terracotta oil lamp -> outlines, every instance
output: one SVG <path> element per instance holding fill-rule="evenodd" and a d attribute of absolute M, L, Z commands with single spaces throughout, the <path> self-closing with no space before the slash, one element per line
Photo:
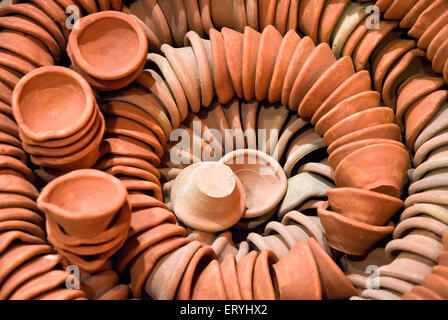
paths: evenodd
<path fill-rule="evenodd" d="M 174 211 L 177 217 L 186 224 L 199 230 L 214 232 L 223 230 L 235 224 L 244 214 L 246 207 L 246 198 L 243 185 L 238 177 L 233 173 L 231 169 L 222 163 L 205 162 L 201 162 L 189 166 L 180 173 L 176 178 L 171 193 L 171 200 L 173 201 Z M 212 211 L 214 216 L 209 216 Z"/>
<path fill-rule="evenodd" d="M 117 179 L 110 175 L 97 170 L 87 169 L 74 171 L 58 178 L 49 183 L 41 193 L 37 202 L 39 207 L 48 215 L 54 218 L 64 228 L 66 232 L 72 235 L 82 237 L 89 237 L 94 236 L 106 230 L 113 218 L 126 201 L 127 192 L 123 184 Z M 98 201 L 103 197 L 104 201 Z"/>

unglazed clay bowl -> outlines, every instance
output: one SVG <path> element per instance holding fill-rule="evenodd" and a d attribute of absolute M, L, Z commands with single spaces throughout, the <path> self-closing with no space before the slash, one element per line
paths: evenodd
<path fill-rule="evenodd" d="M 319 271 L 319 277 L 321 282 L 323 299 L 336 300 L 341 300 L 349 298 L 356 295 L 356 290 L 345 274 L 316 240 L 315 238 L 311 237 L 306 241 L 312 252 Z"/>
<path fill-rule="evenodd" d="M 346 217 L 357 220 L 364 223 L 373 225 L 382 226 L 386 224 L 400 208 L 404 207 L 404 202 L 397 198 L 376 192 L 355 188 L 335 188 L 327 190 L 328 201 L 332 209 L 336 212 Z"/>
<path fill-rule="evenodd" d="M 384 226 L 372 226 L 344 216 L 332 211 L 327 210 L 328 206 L 328 202 L 323 202 L 318 208 L 318 215 L 325 230 L 330 247 L 348 254 L 355 255 L 361 255 L 365 254 L 367 250 L 374 246 L 377 242 L 393 232 L 394 228 L 393 225 Z"/>
<path fill-rule="evenodd" d="M 242 183 L 229 167 L 219 162 L 198 162 L 182 170 L 173 182 L 171 193 L 171 199 L 176 216 L 187 225 L 195 229 L 204 231 L 213 232 L 222 231 L 236 224 L 242 217 L 246 208 L 246 197 Z"/>
<path fill-rule="evenodd" d="M 283 170 L 277 161 L 272 157 L 260 151 L 248 149 L 232 151 L 226 155 L 219 161 L 230 167 L 235 174 L 243 184 L 246 195 L 246 206 L 247 210 L 244 214 L 244 218 L 254 218 L 262 216 L 272 211 L 279 204 L 286 192 L 287 186 L 287 179 Z"/>
<path fill-rule="evenodd" d="M 343 145 L 334 150 L 331 154 L 328 159 L 329 164 L 335 169 L 343 159 L 353 152 L 358 150 L 364 147 L 369 146 L 376 144 L 392 144 L 400 147 L 405 149 L 405 146 L 400 142 L 389 139 L 384 139 L 375 138 L 371 139 L 365 139 L 351 142 Z"/>
<path fill-rule="evenodd" d="M 312 252 L 310 248 L 306 242 L 298 242 L 283 258 L 273 265 L 273 267 L 279 294 L 279 298 L 283 300 L 322 300 L 322 294 L 321 283 L 319 277 L 318 268 Z"/>
<path fill-rule="evenodd" d="M 15 87 L 12 102 L 13 113 L 23 135 L 34 141 L 42 141 L 65 138 L 76 133 L 83 128 L 93 115 L 95 104 L 94 97 L 91 89 L 87 82 L 77 73 L 67 68 L 56 66 L 50 66 L 37 69 L 29 73 L 21 79 Z"/>
<path fill-rule="evenodd" d="M 68 234 L 75 236 L 87 238 L 95 236 L 104 231 L 109 225 L 113 218 L 125 203 L 127 195 L 127 191 L 121 181 L 111 175 L 97 170 L 89 169 L 84 169 L 71 172 L 52 181 L 43 189 L 37 201 L 39 208 L 47 215 L 52 216 L 57 223 L 61 225 Z"/>
<path fill-rule="evenodd" d="M 78 27 L 73 29 L 69 38 L 69 44 L 74 58 L 79 68 L 94 78 L 105 80 L 114 80 L 126 77 L 134 73 L 140 68 L 142 68 L 142 62 L 145 61 L 148 47 L 146 36 L 143 29 L 133 18 L 126 14 L 119 12 L 105 11 L 98 13 L 92 14 L 83 18 L 78 21 Z"/>
<path fill-rule="evenodd" d="M 342 187 L 356 187 L 378 192 L 396 197 L 398 197 L 402 188 L 410 162 L 410 158 L 407 152 L 404 148 L 391 144 L 377 144 L 364 147 L 350 154 L 341 161 L 335 171 L 335 181 L 337 186 Z"/>

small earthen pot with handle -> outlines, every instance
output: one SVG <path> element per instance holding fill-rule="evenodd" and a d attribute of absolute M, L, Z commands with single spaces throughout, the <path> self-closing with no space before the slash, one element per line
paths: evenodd
<path fill-rule="evenodd" d="M 113 176 L 98 170 L 90 169 L 79 170 L 73 171 L 54 180 L 47 185 L 42 191 L 37 201 L 38 207 L 47 215 L 52 217 L 57 223 L 61 225 L 68 234 L 80 237 L 91 237 L 97 235 L 106 230 L 114 217 L 124 204 L 127 197 L 127 191 L 121 181 Z"/>

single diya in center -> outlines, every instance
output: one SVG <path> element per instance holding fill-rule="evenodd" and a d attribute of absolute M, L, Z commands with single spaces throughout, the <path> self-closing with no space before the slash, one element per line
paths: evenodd
<path fill-rule="evenodd" d="M 171 191 L 171 198 L 174 212 L 181 222 L 194 229 L 211 232 L 221 231 L 240 224 L 255 227 L 270 218 L 286 193 L 287 185 L 287 178 L 280 164 L 272 157 L 265 153 L 255 150 L 243 149 L 228 153 L 218 162 L 198 162 L 182 170 L 174 181 Z M 247 224 L 250 218 L 251 223 Z"/>
<path fill-rule="evenodd" d="M 274 158 L 263 152 L 257 150 L 247 149 L 240 149 L 227 154 L 219 161 L 229 166 L 242 183 L 246 194 L 246 209 L 243 218 L 257 218 L 273 212 L 285 195 L 287 187 L 287 180 L 286 175 L 281 166 Z"/>

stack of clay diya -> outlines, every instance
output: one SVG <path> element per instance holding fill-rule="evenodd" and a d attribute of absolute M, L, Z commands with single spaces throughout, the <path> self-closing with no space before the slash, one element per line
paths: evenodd
<path fill-rule="evenodd" d="M 113 176 L 98 170 L 86 169 L 73 171 L 50 182 L 42 191 L 37 202 L 39 208 L 46 214 L 46 228 L 49 240 L 58 252 L 80 268 L 89 272 L 94 272 L 101 268 L 112 255 L 120 249 L 126 239 L 131 219 L 131 208 L 127 196 L 127 191 L 123 184 Z"/>
<path fill-rule="evenodd" d="M 42 8 L 37 0 L 37 4 L 32 4 L 26 3 L 14 5 L 2 5 L 0 8 L 0 46 L 1 50 L 0 57 L 0 108 L 5 109 L 11 105 L 12 96 L 12 92 L 19 79 L 34 69 L 43 66 L 48 66 L 53 65 L 58 62 L 65 48 L 66 42 L 62 30 L 67 30 L 64 25 L 58 25 Z M 61 9 L 63 16 L 65 21 L 65 12 Z"/>
<path fill-rule="evenodd" d="M 99 149 L 105 128 L 104 119 L 98 108 L 93 92 L 87 82 L 77 73 L 69 69 L 56 66 L 50 66 L 34 70 L 21 79 L 14 90 L 12 105 L 14 115 L 19 127 L 19 133 L 24 150 L 31 155 L 31 161 L 36 165 L 55 169 L 61 171 L 68 171 L 83 168 L 90 168 L 97 160 L 99 156 Z"/>
<path fill-rule="evenodd" d="M 446 1 L 440 0 L 435 1 L 419 1 L 402 4 L 397 1 L 390 2 L 384 1 L 378 5 L 381 12 L 384 12 L 384 19 L 393 20 L 403 29 L 408 29 L 407 35 L 418 40 L 417 46 L 426 51 L 425 54 L 428 60 L 432 62 L 432 70 L 443 75 L 446 83 L 448 83 L 448 59 L 447 50 L 448 42 L 446 41 L 448 29 L 448 16 L 447 12 L 448 8 Z"/>
<path fill-rule="evenodd" d="M 147 40 L 144 31 L 140 25 L 128 15 L 120 12 L 110 11 L 105 11 L 98 13 L 92 14 L 79 20 L 70 35 L 67 47 L 67 51 L 74 69 L 82 75 L 90 84 L 94 88 L 101 91 L 117 90 L 126 86 L 132 82 L 137 78 L 144 66 L 148 49 Z"/>
<path fill-rule="evenodd" d="M 443 237 L 443 251 L 439 254 L 438 259 L 438 264 L 431 269 L 431 273 L 426 276 L 420 285 L 414 286 L 410 292 L 402 296 L 404 300 L 448 300 L 448 233 L 445 233 Z"/>
<path fill-rule="evenodd" d="M 443 79 L 433 74 L 423 73 L 411 77 L 402 83 L 398 90 L 396 121 L 402 128 L 405 134 L 407 147 L 414 152 L 413 163 L 416 169 L 410 171 L 410 178 L 409 195 L 405 202 L 405 209 L 401 215 L 400 220 L 393 233 L 393 240 L 386 245 L 386 253 L 391 260 L 380 268 L 381 274 L 390 278 L 389 282 L 395 285 L 382 286 L 381 295 L 377 292 L 376 298 L 399 299 L 402 295 L 411 291 L 417 293 L 423 290 L 420 286 L 427 275 L 431 273 L 431 268 L 438 262 L 438 258 L 442 251 L 442 237 L 448 230 L 448 221 L 446 217 L 445 185 L 446 149 L 445 136 L 446 90 L 441 90 Z"/>

